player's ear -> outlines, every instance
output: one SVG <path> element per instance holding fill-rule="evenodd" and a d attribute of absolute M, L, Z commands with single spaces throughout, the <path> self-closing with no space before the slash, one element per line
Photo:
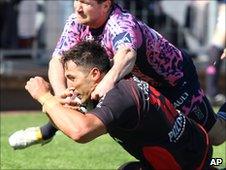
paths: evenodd
<path fill-rule="evenodd" d="M 91 69 L 90 72 L 90 79 L 94 81 L 98 81 L 101 77 L 101 71 L 96 67 L 95 67 Z"/>
<path fill-rule="evenodd" d="M 103 5 L 104 9 L 108 12 L 111 6 L 111 0 L 107 0 L 103 2 Z"/>

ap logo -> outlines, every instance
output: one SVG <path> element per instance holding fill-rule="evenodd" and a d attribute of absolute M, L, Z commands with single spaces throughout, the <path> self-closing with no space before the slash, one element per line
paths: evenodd
<path fill-rule="evenodd" d="M 219 166 L 223 163 L 223 159 L 221 158 L 212 158 L 210 164 L 211 165 L 215 166 Z"/>

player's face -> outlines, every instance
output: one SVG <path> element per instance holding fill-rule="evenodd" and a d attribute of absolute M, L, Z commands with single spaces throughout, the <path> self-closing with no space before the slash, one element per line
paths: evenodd
<path fill-rule="evenodd" d="M 90 99 L 91 92 L 93 91 L 96 85 L 95 79 L 94 81 L 90 73 L 90 69 L 86 69 L 81 66 L 77 66 L 73 61 L 68 61 L 65 65 L 65 76 L 67 80 L 68 84 L 70 84 L 70 88 L 71 87 L 75 88 L 76 93 L 78 93 L 78 96 L 76 97 L 80 98 L 82 103 L 83 103 Z"/>
<path fill-rule="evenodd" d="M 77 20 L 79 23 L 90 26 L 92 28 L 97 28 L 103 25 L 107 17 L 110 6 L 109 5 L 109 0 L 107 0 L 99 4 L 96 0 L 75 0 L 74 3 L 75 15 L 76 13 Z"/>

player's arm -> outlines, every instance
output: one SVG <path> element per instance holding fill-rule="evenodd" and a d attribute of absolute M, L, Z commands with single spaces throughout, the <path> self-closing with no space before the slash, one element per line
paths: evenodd
<path fill-rule="evenodd" d="M 54 105 L 48 104 L 48 102 L 44 105 L 45 110 L 48 115 L 57 127 L 66 135 L 75 141 L 81 143 L 85 143 L 90 141 L 105 133 L 106 133 L 106 129 L 104 125 L 101 120 L 94 115 L 89 113 L 83 114 L 81 112 L 63 107 L 59 102 L 55 99 L 51 99 L 52 101 L 49 101 L 50 103 L 54 101 L 53 100 L 57 101 Z"/>
<path fill-rule="evenodd" d="M 121 46 L 117 51 L 114 57 L 113 64 L 112 68 L 109 71 L 101 81 L 98 85 L 95 90 L 92 94 L 92 98 L 95 99 L 97 99 L 98 98 L 97 93 L 99 96 L 100 97 L 106 94 L 109 90 L 113 88 L 115 83 L 121 79 L 126 75 L 131 72 L 135 64 L 136 60 L 136 55 L 137 55 L 135 50 L 129 47 L 127 47 Z"/>
<path fill-rule="evenodd" d="M 66 80 L 64 76 L 64 71 L 63 66 L 61 62 L 61 59 L 63 55 L 63 52 L 68 50 L 73 46 L 78 43 L 80 32 L 78 29 L 78 23 L 75 21 L 73 13 L 68 19 L 65 24 L 64 29 L 57 43 L 57 45 L 55 49 L 51 59 L 49 63 L 48 77 L 54 92 L 57 96 L 61 95 L 64 90 L 65 90 L 67 86 L 66 84 Z"/>
<path fill-rule="evenodd" d="M 37 100 L 42 104 L 45 111 L 50 118 L 57 127 L 66 135 L 72 139 L 80 143 L 84 143 L 88 142 L 105 133 L 106 133 L 106 129 L 104 125 L 99 118 L 92 114 L 84 114 L 78 111 L 70 109 L 65 107 L 53 96 L 49 93 L 50 86 L 49 85 L 43 78 L 39 77 L 34 77 L 36 78 L 31 78 L 27 83 L 25 87 L 26 90 L 30 93 L 33 98 Z"/>
<path fill-rule="evenodd" d="M 55 95 L 59 96 L 66 88 L 66 82 L 64 74 L 64 69 L 62 64 L 60 60 L 62 56 L 58 55 L 59 56 L 53 56 L 49 63 L 49 67 L 48 74 L 49 80 L 52 86 L 53 90 L 55 94 Z"/>
<path fill-rule="evenodd" d="M 123 20 L 118 23 L 117 27 L 121 28 L 117 30 L 113 30 L 111 40 L 112 46 L 112 50 L 114 53 L 113 62 L 114 62 L 112 67 L 106 75 L 98 85 L 95 90 L 92 94 L 92 99 L 96 99 L 103 96 L 110 90 L 113 88 L 115 83 L 126 75 L 131 72 L 135 64 L 137 56 L 137 51 L 136 51 L 142 44 L 142 33 L 139 26 L 136 24 L 138 23 L 133 20 L 129 20 L 125 18 Z"/>
<path fill-rule="evenodd" d="M 110 76 L 114 77 L 114 83 L 115 83 L 119 80 L 123 78 L 123 77 L 131 72 L 135 64 L 136 60 L 136 56 L 137 54 L 135 50 L 131 48 L 127 47 L 122 47 L 120 48 L 119 48 L 115 56 L 114 57 L 114 62 L 113 66 L 110 71 L 109 71 L 107 75 L 109 74 Z"/>
<path fill-rule="evenodd" d="M 119 48 L 115 56 L 114 57 L 114 62 L 112 67 L 109 71 L 104 78 L 104 81 L 108 81 L 114 84 L 119 80 L 123 78 L 126 75 L 131 72 L 135 64 L 136 60 L 136 51 L 131 48 L 127 47 L 123 47 Z"/>

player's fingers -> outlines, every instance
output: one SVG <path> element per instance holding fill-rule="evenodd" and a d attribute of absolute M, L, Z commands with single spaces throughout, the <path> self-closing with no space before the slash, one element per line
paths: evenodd
<path fill-rule="evenodd" d="M 27 84 L 26 82 L 25 89 L 28 90 L 29 86 Z"/>
<path fill-rule="evenodd" d="M 59 96 L 61 99 L 66 99 L 66 98 L 71 96 L 71 94 L 68 94 L 64 93 Z"/>
<path fill-rule="evenodd" d="M 69 104 L 68 99 L 69 98 L 65 98 L 59 97 L 57 98 L 60 103 L 64 105 L 65 104 Z"/>
<path fill-rule="evenodd" d="M 80 106 L 81 104 L 81 102 L 80 101 L 72 100 L 68 102 L 69 105 L 74 106 Z"/>
<path fill-rule="evenodd" d="M 59 96 L 63 98 L 71 97 L 75 95 L 75 89 L 72 87 L 68 88 Z"/>
<path fill-rule="evenodd" d="M 27 91 L 32 85 L 32 81 L 33 83 L 34 78 L 30 78 L 26 83 L 25 88 Z"/>
<path fill-rule="evenodd" d="M 60 97 L 66 99 L 64 98 L 71 97 L 73 95 L 70 91 L 66 90 L 60 95 Z"/>

